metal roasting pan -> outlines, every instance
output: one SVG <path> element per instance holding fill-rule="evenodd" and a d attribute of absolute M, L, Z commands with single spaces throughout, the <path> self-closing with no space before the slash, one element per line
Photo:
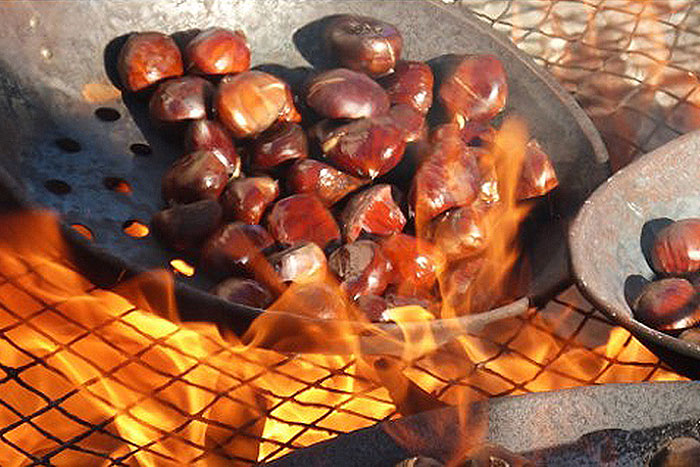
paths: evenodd
<path fill-rule="evenodd" d="M 216 25 L 244 30 L 249 39 L 255 65 L 284 77 L 297 89 L 311 67 L 331 67 L 318 36 L 325 16 L 348 12 L 373 16 L 397 24 L 405 38 L 405 58 L 428 60 L 450 53 L 493 53 L 502 59 L 508 74 L 510 93 L 506 113 L 521 115 L 552 158 L 561 183 L 559 189 L 538 204 L 523 230 L 522 241 L 534 278 L 523 292 L 535 305 L 541 303 L 570 280 L 566 233 L 581 204 L 608 175 L 608 156 L 596 129 L 570 95 L 508 40 L 471 15 L 464 7 L 435 1 L 207 0 L 181 2 L 161 1 L 2 2 L 3 32 L 0 36 L 0 177 L 5 195 L 23 206 L 38 205 L 58 211 L 65 225 L 80 223 L 90 228 L 95 238 L 90 243 L 66 227 L 66 235 L 98 284 L 108 285 L 128 274 L 166 266 L 177 254 L 162 247 L 154 237 L 132 238 L 122 232 L 123 223 L 134 219 L 148 224 L 152 214 L 162 207 L 159 182 L 165 170 L 183 149 L 149 125 L 144 102 L 113 89 L 115 57 L 128 32 L 153 30 L 177 34 L 176 38 L 184 40 L 184 32 Z M 176 293 L 184 319 L 225 321 L 240 332 L 261 310 L 225 303 L 205 292 L 211 285 L 203 275 L 177 279 Z M 109 178 L 127 181 L 133 191 L 128 196 L 108 189 Z M 121 116 L 113 122 L 96 117 L 97 108 L 114 108 Z M 150 155 L 134 154 L 132 144 L 148 144 Z"/>

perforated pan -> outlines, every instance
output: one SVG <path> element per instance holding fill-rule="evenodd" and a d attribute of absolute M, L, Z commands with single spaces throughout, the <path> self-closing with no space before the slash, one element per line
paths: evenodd
<path fill-rule="evenodd" d="M 266 65 L 296 86 L 308 66 L 331 66 L 322 52 L 318 20 L 329 15 L 346 12 L 370 15 L 396 24 L 404 34 L 406 58 L 427 60 L 449 53 L 493 53 L 502 59 L 511 85 L 506 113 L 524 116 L 532 132 L 552 157 L 561 186 L 536 209 L 524 229 L 523 241 L 534 279 L 524 293 L 537 303 L 568 281 L 569 273 L 565 236 L 569 222 L 583 202 L 608 173 L 607 153 L 595 128 L 575 102 L 554 80 L 503 37 L 459 6 L 430 1 L 309 1 L 209 0 L 180 2 L 160 1 L 2 2 L 3 33 L 0 37 L 0 148 L 6 189 L 25 202 L 56 209 L 66 224 L 80 224 L 89 228 L 95 237 L 90 243 L 69 235 L 91 263 L 106 271 L 134 271 L 167 266 L 177 254 L 162 247 L 152 235 L 137 239 L 123 233 L 124 224 L 135 220 L 147 224 L 153 213 L 161 208 L 160 177 L 182 149 L 150 127 L 142 111 L 143 105 L 123 97 L 110 80 L 115 55 L 122 37 L 132 31 L 157 30 L 171 34 L 214 25 L 243 29 L 249 38 L 255 66 Z M 177 289 L 197 305 L 202 299 L 248 322 L 257 310 L 223 304 L 204 292 L 211 285 L 202 274 L 189 278 L 179 277 Z M 129 184 L 132 193 L 124 194 L 117 189 L 123 181 Z"/>

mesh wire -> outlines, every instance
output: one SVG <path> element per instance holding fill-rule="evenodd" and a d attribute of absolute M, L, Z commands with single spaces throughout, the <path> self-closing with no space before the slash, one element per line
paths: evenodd
<path fill-rule="evenodd" d="M 0 465 L 171 465 L 220 459 L 246 464 L 266 460 L 335 435 L 399 416 L 386 380 L 355 358 L 312 355 L 285 355 L 248 349 L 221 339 L 214 327 L 175 324 L 138 308 L 117 293 L 96 288 L 75 271 L 60 248 L 52 251 L 0 254 Z M 460 2 L 496 28 L 505 32 L 570 90 L 595 122 L 608 145 L 615 168 L 700 124 L 697 51 L 700 44 L 700 12 L 694 1 L 489 0 Z M 448 403 L 602 383 L 681 379 L 623 329 L 614 327 L 571 287 L 541 310 L 494 324 L 401 368 L 400 374 L 431 397 Z"/>

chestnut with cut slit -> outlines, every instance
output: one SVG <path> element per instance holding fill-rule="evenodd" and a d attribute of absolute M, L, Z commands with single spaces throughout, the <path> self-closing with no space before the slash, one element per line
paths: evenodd
<path fill-rule="evenodd" d="M 658 330 L 665 331 L 686 329 L 700 324 L 700 306 L 698 294 L 690 282 L 685 279 L 677 278 L 668 278 L 648 283 L 643 289 L 640 295 L 635 301 L 634 305 L 635 317 L 640 321 Z"/>
<path fill-rule="evenodd" d="M 117 67 L 122 86 L 129 91 L 141 91 L 164 79 L 181 76 L 184 70 L 180 50 L 172 38 L 160 32 L 142 32 L 130 35 L 119 54 Z"/>
<path fill-rule="evenodd" d="M 392 196 L 392 186 L 387 184 L 379 184 L 353 196 L 350 200 L 340 216 L 340 220 L 345 240 L 349 242 L 355 241 L 362 232 L 386 236 L 402 231 L 406 223 L 406 218 Z"/>
<path fill-rule="evenodd" d="M 279 243 L 292 245 L 301 242 L 313 242 L 322 248 L 332 241 L 340 239 L 340 232 L 335 220 L 330 212 L 316 196 L 309 194 L 296 194 L 280 200 L 274 205 L 267 219 L 268 227 L 272 235 Z"/>
<path fill-rule="evenodd" d="M 327 260 L 324 252 L 316 243 L 306 242 L 272 254 L 268 258 L 268 260 L 275 270 L 280 281 L 285 282 L 306 282 L 321 281 L 325 279 L 327 271 Z"/>
<path fill-rule="evenodd" d="M 308 146 L 306 136 L 301 126 L 295 123 L 289 122 L 278 122 L 255 139 L 252 146 L 252 164 L 255 168 L 264 170 L 273 168 L 288 160 L 295 159 L 305 159 L 308 155 Z"/>
<path fill-rule="evenodd" d="M 188 66 L 188 71 L 210 75 L 221 75 L 241 72 L 250 69 L 250 52 L 245 34 L 239 30 L 233 31 L 218 27 L 212 27 L 202 31 L 189 41 L 185 49 L 185 55 Z"/>
<path fill-rule="evenodd" d="M 449 260 L 453 260 L 480 254 L 485 250 L 490 233 L 484 221 L 488 207 L 482 203 L 475 202 L 470 205 L 452 209 L 440 215 L 432 221 L 430 239 L 446 256 Z"/>
<path fill-rule="evenodd" d="M 662 275 L 684 275 L 700 271 L 700 218 L 690 218 L 674 222 L 660 230 L 655 238 L 651 253 L 651 259 L 654 270 Z"/>
<path fill-rule="evenodd" d="M 349 194 L 369 182 L 368 180 L 355 177 L 322 162 L 311 159 L 306 159 L 295 162 L 287 173 L 287 182 L 289 190 L 294 193 L 310 193 L 316 195 L 324 205 L 331 206 Z"/>
<path fill-rule="evenodd" d="M 229 177 L 229 166 L 218 153 L 210 150 L 200 150 L 185 155 L 176 160 L 163 177 L 162 186 L 163 198 L 169 203 L 189 203 L 207 198 L 217 199 L 223 190 Z"/>
<path fill-rule="evenodd" d="M 200 150 L 210 150 L 220 155 L 226 162 L 228 166 L 229 177 L 238 177 L 241 172 L 241 159 L 235 147 L 232 137 L 226 128 L 217 121 L 203 119 L 192 122 L 188 127 L 185 133 L 184 140 L 184 145 L 187 152 L 192 152 Z"/>
<path fill-rule="evenodd" d="M 306 101 L 309 106 L 321 116 L 334 119 L 345 118 L 355 119 L 380 115 L 388 111 L 390 105 L 388 95 L 380 85 L 364 74 L 347 69 L 339 68 L 320 73 L 307 84 Z"/>
<path fill-rule="evenodd" d="M 150 100 L 149 105 L 149 113 L 152 120 L 159 123 L 167 123 L 203 119 L 207 117 L 213 91 L 213 85 L 202 78 L 194 76 L 186 76 L 165 81 L 159 85 Z"/>
<path fill-rule="evenodd" d="M 531 139 L 527 144 L 518 182 L 516 189 L 516 196 L 521 200 L 542 196 L 548 193 L 558 186 L 558 181 L 555 170 L 548 155 L 542 149 L 536 139 Z"/>
<path fill-rule="evenodd" d="M 232 222 L 221 227 L 207 240 L 202 249 L 200 263 L 207 272 L 216 276 L 244 275 L 261 276 L 261 281 L 271 269 L 264 256 L 262 250 L 274 245 L 274 240 L 266 230 L 259 225 L 251 225 L 240 222 Z"/>
<path fill-rule="evenodd" d="M 229 181 L 220 199 L 223 209 L 225 217 L 229 219 L 238 220 L 248 224 L 259 224 L 265 210 L 279 195 L 279 187 L 277 181 L 269 177 L 248 177 L 246 178 L 237 178 Z"/>
<path fill-rule="evenodd" d="M 350 299 L 357 300 L 360 296 L 371 294 L 379 295 L 383 293 L 392 278 L 392 265 L 382 251 L 381 247 L 375 242 L 368 240 L 361 240 L 346 244 L 336 249 L 329 257 L 329 266 L 331 270 L 341 281 L 341 287 Z"/>
<path fill-rule="evenodd" d="M 417 111 L 424 115 L 428 112 L 432 104 L 434 79 L 430 66 L 423 62 L 413 61 L 401 61 L 397 64 L 395 72 L 381 79 L 380 83 L 384 88 L 389 96 L 390 102 L 395 105 L 402 104 L 409 105 Z"/>
<path fill-rule="evenodd" d="M 380 76 L 392 71 L 401 55 L 403 43 L 402 36 L 396 27 L 386 22 L 370 17 L 346 14 L 337 16 L 328 26 L 325 32 L 325 38 L 331 52 L 342 65 L 353 70 L 360 71 L 374 77 Z"/>
<path fill-rule="evenodd" d="M 216 200 L 206 199 L 192 203 L 176 205 L 155 214 L 152 219 L 152 223 L 155 232 L 169 247 L 180 251 L 195 247 L 210 235 L 220 224 L 222 217 L 222 208 Z"/>
<path fill-rule="evenodd" d="M 395 272 L 394 281 L 400 295 L 413 295 L 427 293 L 433 287 L 439 274 L 444 270 L 446 261 L 444 256 L 437 247 L 427 241 L 405 234 L 399 233 L 391 236 L 381 242 L 382 250 L 385 255 L 390 261 Z"/>

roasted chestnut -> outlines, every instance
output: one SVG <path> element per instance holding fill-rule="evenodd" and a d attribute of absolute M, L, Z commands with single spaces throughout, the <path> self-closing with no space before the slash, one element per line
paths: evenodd
<path fill-rule="evenodd" d="M 179 78 L 168 80 L 160 84 L 151 98 L 149 104 L 150 118 L 156 122 L 177 122 L 185 120 L 191 120 L 206 119 L 213 89 L 212 84 L 202 78 L 193 76 L 185 76 Z"/>
<path fill-rule="evenodd" d="M 214 287 L 211 292 L 215 295 L 233 303 L 241 304 L 246 306 L 264 309 L 273 303 L 274 297 L 271 291 L 258 282 L 250 279 L 236 277 L 232 277 L 225 280 Z"/>
<path fill-rule="evenodd" d="M 692 327 L 700 323 L 700 305 L 697 292 L 690 282 L 685 279 L 677 278 L 668 278 L 648 283 L 644 288 L 634 304 L 635 317 L 640 321 L 656 329 L 664 331 L 675 330 L 680 330 Z"/>
<path fill-rule="evenodd" d="M 452 209 L 442 214 L 432 221 L 430 239 L 445 255 L 449 260 L 453 260 L 477 255 L 483 252 L 487 245 L 489 232 L 484 220 L 488 207 L 482 203 L 475 202 L 470 205 Z"/>
<path fill-rule="evenodd" d="M 424 137 L 426 132 L 426 120 L 423 114 L 419 112 L 412 107 L 406 104 L 398 104 L 392 106 L 389 111 L 388 115 L 393 121 L 395 125 L 403 131 L 404 135 L 404 141 L 407 143 L 418 141 Z"/>
<path fill-rule="evenodd" d="M 217 199 L 223 190 L 229 177 L 229 167 L 216 152 L 209 150 L 200 150 L 185 155 L 176 160 L 163 177 L 162 186 L 162 193 L 165 200 L 169 203 L 189 203 L 207 198 Z"/>
<path fill-rule="evenodd" d="M 426 63 L 415 61 L 401 61 L 397 64 L 395 72 L 381 79 L 380 82 L 388 94 L 391 104 L 405 104 L 410 106 L 423 115 L 427 114 L 432 104 L 434 79 L 431 68 Z"/>
<path fill-rule="evenodd" d="M 337 169 L 327 164 L 311 159 L 304 159 L 293 164 L 287 174 L 287 180 L 289 191 L 296 193 L 310 193 L 316 195 L 324 205 L 331 206 L 350 193 L 367 183 L 368 180 L 358 178 Z"/>
<path fill-rule="evenodd" d="M 326 32 L 326 40 L 333 54 L 343 66 L 376 77 L 391 72 L 401 55 L 403 40 L 401 34 L 395 26 L 371 17 L 351 15 L 339 15 L 328 26 Z"/>
<path fill-rule="evenodd" d="M 340 217 L 344 238 L 350 242 L 354 242 L 362 232 L 386 236 L 402 231 L 406 223 L 406 218 L 392 196 L 392 186 L 387 184 L 380 184 L 371 187 L 353 196 L 347 204 Z"/>
<path fill-rule="evenodd" d="M 536 139 L 531 139 L 527 144 L 523 162 L 516 190 L 516 196 L 521 200 L 541 196 L 549 192 L 558 186 L 558 180 L 553 166 L 549 157 L 542 149 Z"/>
<path fill-rule="evenodd" d="M 358 177 L 373 179 L 390 171 L 401 161 L 405 148 L 405 134 L 396 124 L 391 117 L 383 116 L 372 118 L 360 119 L 342 126 L 328 133 L 321 145 L 326 157 L 336 166 Z"/>
<path fill-rule="evenodd" d="M 185 148 L 187 152 L 192 152 L 200 150 L 209 150 L 220 156 L 222 160 L 228 165 L 228 169 L 229 177 L 239 177 L 241 170 L 241 159 L 237 152 L 231 136 L 226 128 L 216 121 L 212 120 L 196 120 L 189 125 L 185 133 L 184 142 Z"/>
<path fill-rule="evenodd" d="M 287 312 L 319 319 L 334 320 L 339 320 L 346 319 L 347 309 L 347 304 L 342 294 L 339 294 L 336 288 L 325 282 L 304 282 L 300 283 L 293 283 L 279 298 L 274 304 L 275 311 Z"/>
<path fill-rule="evenodd" d="M 690 218 L 674 222 L 660 230 L 655 238 L 651 252 L 652 265 L 655 271 L 663 275 L 686 275 L 700 270 L 700 218 Z"/>
<path fill-rule="evenodd" d="M 374 294 L 378 295 L 382 294 L 392 278 L 392 266 L 379 245 L 369 240 L 360 240 L 355 242 L 346 244 L 336 249 L 329 257 L 329 266 L 331 270 L 341 281 L 341 287 L 347 294 L 350 299 L 357 300 L 361 295 Z"/>
<path fill-rule="evenodd" d="M 505 107 L 508 90 L 505 71 L 499 59 L 491 55 L 469 55 L 456 58 L 457 62 L 442 82 L 439 89 L 439 97 L 446 110 L 453 120 L 463 127 L 467 121 L 476 120 L 487 120 L 493 118 Z"/>
<path fill-rule="evenodd" d="M 313 78 L 307 85 L 306 101 L 309 106 L 321 116 L 334 119 L 343 118 L 350 118 L 354 119 L 379 115 L 388 111 L 390 105 L 388 96 L 382 87 L 366 75 L 348 69 L 340 68 L 323 72 Z"/>
<path fill-rule="evenodd" d="M 295 159 L 305 159 L 308 155 L 308 146 L 306 136 L 301 126 L 295 123 L 287 122 L 279 122 L 264 132 L 254 140 L 252 150 L 252 160 L 253 166 L 257 169 L 270 169 L 288 160 Z"/>
<path fill-rule="evenodd" d="M 185 54 L 189 70 L 198 73 L 213 75 L 219 75 L 242 72 L 250 69 L 250 52 L 245 34 L 239 30 L 233 31 L 217 27 L 213 27 L 202 31 L 189 41 L 185 49 Z"/>
<path fill-rule="evenodd" d="M 220 224 L 222 217 L 222 208 L 216 200 L 205 199 L 189 204 L 180 204 L 161 211 L 153 216 L 152 223 L 155 233 L 170 247 L 176 250 L 184 250 L 194 247 L 209 236 Z"/>
<path fill-rule="evenodd" d="M 220 201 L 223 207 L 225 217 L 229 219 L 241 221 L 248 224 L 259 224 L 265 210 L 279 195 L 279 187 L 277 181 L 269 177 L 250 177 L 246 178 L 238 178 L 230 180 L 221 196 Z"/>
<path fill-rule="evenodd" d="M 493 144 L 495 140 L 496 131 L 492 125 L 487 122 L 479 121 L 467 121 L 460 130 L 461 137 L 468 146 L 483 147 L 487 147 Z"/>
<path fill-rule="evenodd" d="M 317 244 L 310 242 L 302 243 L 272 254 L 268 258 L 268 260 L 275 270 L 280 281 L 285 282 L 294 282 L 298 283 L 305 282 L 321 281 L 325 278 L 327 270 L 327 264 L 326 257 L 323 251 Z"/>
<path fill-rule="evenodd" d="M 279 200 L 272 208 L 267 220 L 270 232 L 277 241 L 283 244 L 292 245 L 301 242 L 313 242 L 323 248 L 330 242 L 340 238 L 339 228 L 333 216 L 318 198 L 310 194 L 298 194 Z"/>
<path fill-rule="evenodd" d="M 254 70 L 224 77 L 220 83 L 214 101 L 214 106 L 220 120 L 237 137 L 250 137 L 258 135 L 271 126 L 280 116 L 286 108 L 287 102 L 287 84 L 278 78 L 267 73 Z"/>
<path fill-rule="evenodd" d="M 272 269 L 261 251 L 274 245 L 274 240 L 265 229 L 258 225 L 250 225 L 239 222 L 233 222 L 223 226 L 210 237 L 202 248 L 201 263 L 206 271 L 215 275 L 221 275 L 225 276 L 245 274 L 264 277 L 267 272 L 266 268 Z"/>
<path fill-rule="evenodd" d="M 144 32 L 131 34 L 120 51 L 118 59 L 118 71 L 121 82 L 125 89 L 131 91 L 137 91 L 147 88 L 163 79 L 181 76 L 183 72 L 183 65 L 180 50 L 172 38 L 159 32 Z"/>
<path fill-rule="evenodd" d="M 409 235 L 399 233 L 391 236 L 381 242 L 382 250 L 385 255 L 390 261 L 395 272 L 394 279 L 398 289 L 399 295 L 420 295 L 429 291 L 435 283 L 438 275 L 445 268 L 446 262 L 444 255 L 433 244 Z"/>

